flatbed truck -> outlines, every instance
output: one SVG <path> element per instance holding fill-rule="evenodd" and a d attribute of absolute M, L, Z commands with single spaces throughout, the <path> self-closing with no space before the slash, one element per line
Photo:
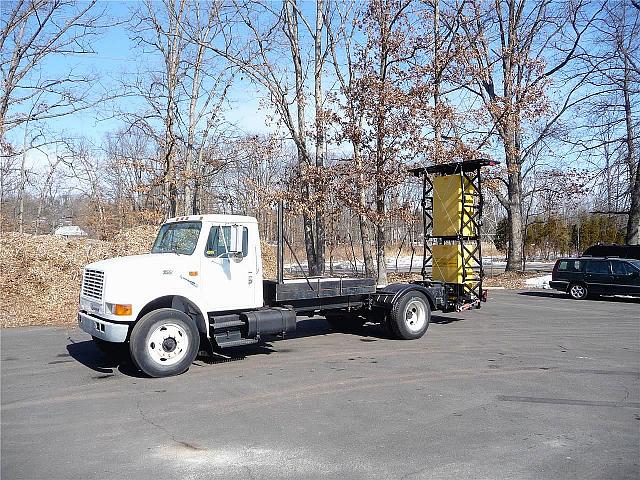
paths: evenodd
<path fill-rule="evenodd" d="M 286 337 L 295 331 L 298 316 L 324 315 L 333 325 L 349 325 L 375 322 L 384 324 L 392 337 L 405 340 L 418 339 L 427 332 L 432 312 L 461 309 L 457 286 L 429 279 L 378 286 L 373 278 L 325 278 L 311 277 L 283 279 L 283 212 L 278 210 L 278 270 L 276 280 L 264 279 L 260 238 L 256 219 L 249 216 L 212 214 L 182 216 L 166 220 L 160 228 L 151 252 L 147 254 L 112 258 L 89 264 L 84 268 L 79 303 L 78 323 L 81 329 L 90 334 L 101 349 L 109 351 L 125 343 L 135 365 L 150 377 L 162 377 L 180 374 L 187 370 L 201 349 L 213 353 L 225 348 L 256 343 L 271 335 Z M 479 308 L 481 298 L 473 298 L 472 306 Z"/>

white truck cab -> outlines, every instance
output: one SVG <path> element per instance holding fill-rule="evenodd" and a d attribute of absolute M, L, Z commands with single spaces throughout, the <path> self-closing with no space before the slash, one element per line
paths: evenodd
<path fill-rule="evenodd" d="M 81 328 L 105 346 L 104 342 L 120 343 L 128 340 L 132 325 L 146 313 L 162 308 L 170 308 L 183 312 L 196 320 L 204 334 L 208 331 L 208 312 L 247 310 L 257 309 L 263 306 L 262 266 L 259 236 L 256 218 L 234 215 L 197 215 L 171 218 L 162 225 L 151 251 L 147 254 L 113 258 L 91 263 L 85 267 L 81 287 L 79 321 Z"/>

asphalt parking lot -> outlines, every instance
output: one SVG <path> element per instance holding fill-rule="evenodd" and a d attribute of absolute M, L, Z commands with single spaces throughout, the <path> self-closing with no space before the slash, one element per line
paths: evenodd
<path fill-rule="evenodd" d="M 296 338 L 233 351 L 236 360 L 213 364 L 201 358 L 182 376 L 163 379 L 142 378 L 130 365 L 111 364 L 79 329 L 51 328 L 7 329 L 1 334 L 1 473 L 3 479 L 272 479 L 276 478 L 407 479 L 635 479 L 640 476 L 640 301 L 627 299 L 575 301 L 550 292 L 491 291 L 489 302 L 479 311 L 435 316 L 426 336 L 416 341 L 390 341 L 377 326 L 368 326 L 359 334 L 333 333 L 322 318 L 300 321 Z"/>

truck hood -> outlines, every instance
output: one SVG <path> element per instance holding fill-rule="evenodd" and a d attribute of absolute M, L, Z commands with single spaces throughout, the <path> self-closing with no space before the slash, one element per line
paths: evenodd
<path fill-rule="evenodd" d="M 159 270 L 170 270 L 176 267 L 180 263 L 185 264 L 184 260 L 180 262 L 181 257 L 183 260 L 186 256 L 173 253 L 150 253 L 146 254 L 119 257 L 115 257 L 91 263 L 85 266 L 85 268 L 100 270 L 106 273 L 119 273 L 126 274 L 146 272 L 149 273 Z"/>

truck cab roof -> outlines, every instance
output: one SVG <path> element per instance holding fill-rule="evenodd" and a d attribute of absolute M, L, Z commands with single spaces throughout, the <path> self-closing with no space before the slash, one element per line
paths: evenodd
<path fill-rule="evenodd" d="M 187 221 L 197 221 L 226 224 L 241 223 L 243 224 L 248 223 L 258 223 L 255 217 L 239 215 L 219 214 L 204 214 L 202 215 L 192 215 L 175 217 L 167 219 L 164 223 L 169 223 Z"/>

